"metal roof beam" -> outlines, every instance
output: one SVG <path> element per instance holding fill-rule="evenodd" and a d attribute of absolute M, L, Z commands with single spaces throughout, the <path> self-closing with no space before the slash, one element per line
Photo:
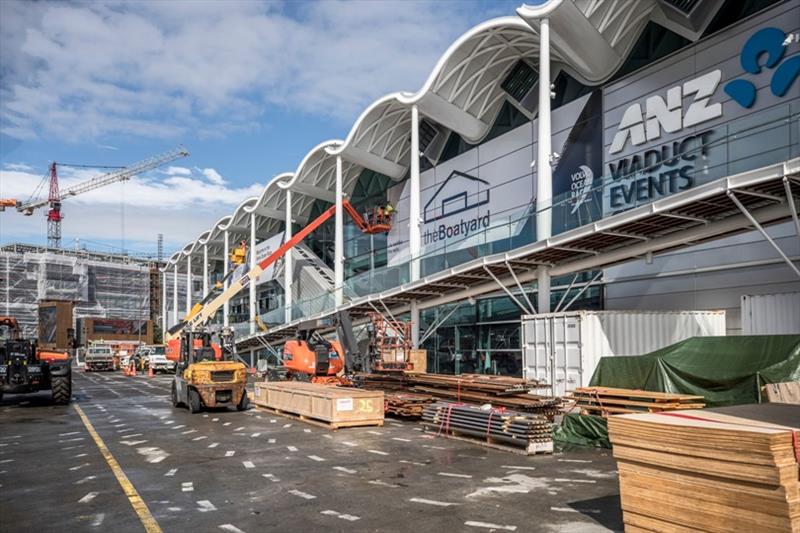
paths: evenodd
<path fill-rule="evenodd" d="M 705 224 L 709 224 L 709 220 L 703 218 L 686 215 L 673 213 L 669 212 L 661 212 L 657 214 L 664 216 L 688 221 L 690 221 Z"/>
<path fill-rule="evenodd" d="M 343 158 L 350 162 L 385 175 L 396 181 L 400 180 L 405 176 L 407 167 L 386 159 L 364 149 L 352 145 L 345 148 L 342 154 Z"/>
<path fill-rule="evenodd" d="M 573 247 L 569 246 L 562 246 L 552 246 L 551 249 L 561 250 L 588 254 L 597 255 L 600 253 L 595 250 Z"/>
<path fill-rule="evenodd" d="M 639 235 L 621 232 L 607 230 L 603 230 L 598 233 L 600 233 L 611 236 L 623 238 L 635 239 L 648 242 L 649 238 Z"/>
<path fill-rule="evenodd" d="M 738 189 L 737 192 L 738 194 L 742 194 L 760 198 L 762 198 L 777 202 L 779 203 L 783 201 L 783 198 L 775 195 L 744 189 Z"/>

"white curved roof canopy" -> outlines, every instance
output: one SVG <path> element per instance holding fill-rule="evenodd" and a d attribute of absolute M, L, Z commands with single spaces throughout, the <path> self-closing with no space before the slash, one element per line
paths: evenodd
<path fill-rule="evenodd" d="M 171 257 L 162 271 L 188 255 L 202 252 L 202 246 L 208 244 L 210 259 L 222 260 L 224 232 L 228 230 L 231 245 L 249 236 L 249 216 L 253 211 L 258 215 L 257 238 L 261 240 L 277 233 L 285 221 L 285 188 L 292 191 L 292 216 L 296 223 L 306 224 L 315 200 L 334 202 L 336 157 L 343 157 L 343 191 L 350 195 L 362 170 L 366 168 L 400 181 L 407 173 L 409 165 L 411 105 L 417 105 L 421 115 L 442 130 L 454 131 L 471 143 L 477 143 L 486 136 L 506 99 L 531 119 L 532 113 L 510 98 L 500 86 L 507 73 L 522 57 L 538 71 L 539 20 L 546 16 L 550 21 L 552 78 L 562 69 L 585 84 L 597 85 L 611 77 L 624 61 L 649 21 L 654 21 L 691 40 L 698 39 L 725 0 L 708 0 L 696 3 L 689 13 L 684 13 L 668 0 L 550 0 L 539 6 L 522 5 L 515 16 L 496 18 L 473 27 L 453 43 L 441 57 L 421 88 L 415 93 L 398 92 L 381 97 L 365 109 L 352 126 L 345 140 L 326 140 L 309 151 L 293 173 L 280 174 L 269 181 L 260 196 L 246 199 L 228 216 L 221 218 L 212 227 Z"/>

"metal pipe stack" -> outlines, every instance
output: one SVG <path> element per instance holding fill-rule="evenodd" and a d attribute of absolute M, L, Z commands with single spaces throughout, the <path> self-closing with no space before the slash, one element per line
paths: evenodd
<path fill-rule="evenodd" d="M 527 453 L 552 452 L 552 425 L 545 416 L 493 408 L 487 409 L 472 405 L 444 402 L 438 402 L 425 407 L 422 418 L 423 424 L 432 431 L 440 435 L 467 437 L 475 441 L 521 449 Z"/>

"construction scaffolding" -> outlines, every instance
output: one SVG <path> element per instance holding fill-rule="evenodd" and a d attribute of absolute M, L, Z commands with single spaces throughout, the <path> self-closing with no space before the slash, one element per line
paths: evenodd
<path fill-rule="evenodd" d="M 151 296 L 150 281 L 151 266 L 148 262 L 115 255 L 76 251 L 65 251 L 22 245 L 11 245 L 0 248 L 0 296 L 1 314 L 16 317 L 25 337 L 38 337 L 38 302 L 49 300 L 69 301 L 74 303 L 74 318 L 109 318 L 135 320 L 146 320 L 151 318 L 150 300 Z"/>

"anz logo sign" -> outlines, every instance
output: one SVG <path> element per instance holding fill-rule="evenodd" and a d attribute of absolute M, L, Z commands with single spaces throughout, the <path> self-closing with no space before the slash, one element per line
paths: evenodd
<path fill-rule="evenodd" d="M 661 138 L 662 132 L 677 133 L 684 128 L 695 126 L 723 115 L 722 103 L 711 101 L 722 79 L 722 71 L 718 69 L 668 89 L 665 100 L 661 95 L 650 96 L 646 101 L 643 109 L 640 103 L 631 104 L 624 113 L 608 152 L 612 155 L 623 151 L 628 140 L 636 147 Z M 770 91 L 777 97 L 785 96 L 800 74 L 800 54 L 784 60 L 787 47 L 798 40 L 798 35 L 787 35 L 779 28 L 767 27 L 753 34 L 744 45 L 740 55 L 740 63 L 745 72 L 755 75 L 761 73 L 764 68 L 775 69 L 770 84 Z M 735 79 L 725 84 L 724 91 L 738 104 L 744 108 L 750 108 L 755 104 L 757 88 L 752 82 L 745 79 Z M 685 113 L 683 103 L 686 98 L 691 99 Z"/>

